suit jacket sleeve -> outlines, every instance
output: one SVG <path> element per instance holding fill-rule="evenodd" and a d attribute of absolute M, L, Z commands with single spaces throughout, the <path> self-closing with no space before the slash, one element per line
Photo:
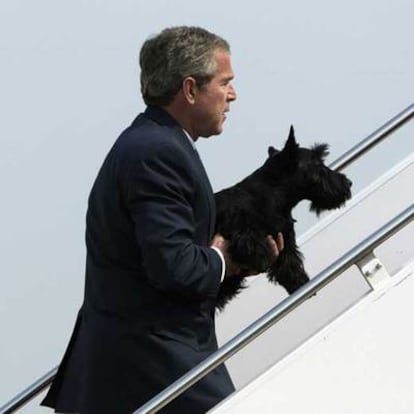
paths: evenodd
<path fill-rule="evenodd" d="M 207 246 L 201 246 L 195 243 L 195 226 L 194 211 L 197 200 L 196 194 L 200 192 L 200 183 L 188 158 L 174 146 L 163 145 L 152 151 L 150 156 L 136 162 L 130 175 L 128 190 L 128 207 L 134 223 L 136 237 L 141 250 L 144 264 L 149 283 L 158 289 L 195 298 L 217 296 L 221 280 L 222 262 L 217 252 Z"/>

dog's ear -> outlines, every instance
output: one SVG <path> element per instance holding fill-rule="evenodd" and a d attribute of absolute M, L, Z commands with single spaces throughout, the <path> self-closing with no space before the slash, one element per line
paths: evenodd
<path fill-rule="evenodd" d="M 280 151 L 276 149 L 272 146 L 269 146 L 268 149 L 268 156 L 269 158 L 279 153 Z"/>
<path fill-rule="evenodd" d="M 320 160 L 324 161 L 325 159 L 329 154 L 329 148 L 328 144 L 324 143 L 320 144 L 316 144 L 311 148 L 314 153 Z"/>
<path fill-rule="evenodd" d="M 285 151 L 288 153 L 295 153 L 299 146 L 296 141 L 295 136 L 293 125 L 290 128 L 289 135 L 284 147 L 283 151 Z"/>

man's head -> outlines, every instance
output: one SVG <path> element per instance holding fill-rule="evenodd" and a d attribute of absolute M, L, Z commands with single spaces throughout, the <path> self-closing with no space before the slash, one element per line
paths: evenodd
<path fill-rule="evenodd" d="M 233 78 L 233 73 L 231 65 L 229 44 L 224 39 L 201 28 L 181 26 L 165 29 L 159 34 L 147 40 L 142 47 L 140 54 L 141 78 L 141 93 L 146 104 L 163 107 L 173 115 L 191 135 L 195 139 L 199 136 L 205 137 L 221 133 L 225 115 L 229 108 L 230 102 L 236 99 L 236 94 L 231 82 Z"/>

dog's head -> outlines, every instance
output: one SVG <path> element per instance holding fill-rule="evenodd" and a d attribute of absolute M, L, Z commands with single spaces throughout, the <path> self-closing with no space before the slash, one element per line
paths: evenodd
<path fill-rule="evenodd" d="M 311 210 L 318 214 L 323 210 L 333 209 L 342 206 L 351 196 L 351 182 L 344 174 L 331 170 L 325 163 L 325 159 L 329 153 L 327 144 L 316 144 L 309 148 L 300 147 L 296 140 L 293 126 L 291 126 L 288 138 L 283 149 L 279 151 L 273 147 L 268 147 L 268 158 L 263 166 L 263 171 L 268 178 L 279 185 L 283 185 L 292 199 L 292 201 L 296 203 L 303 199 L 307 199 L 311 201 Z"/>

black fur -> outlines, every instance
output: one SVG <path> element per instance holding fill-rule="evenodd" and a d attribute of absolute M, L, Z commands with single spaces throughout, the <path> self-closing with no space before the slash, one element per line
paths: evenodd
<path fill-rule="evenodd" d="M 301 148 L 296 141 L 292 126 L 283 150 L 279 151 L 272 147 L 268 148 L 268 157 L 263 165 L 239 183 L 215 194 L 217 212 L 216 231 L 229 241 L 229 253 L 234 261 L 246 272 L 253 269 L 259 273 L 266 272 L 270 281 L 281 285 L 291 294 L 309 280 L 304 268 L 301 254 L 297 247 L 294 228 L 294 220 L 290 211 L 302 200 L 311 200 L 311 210 L 318 214 L 322 211 L 341 207 L 351 196 L 351 182 L 344 174 L 333 171 L 324 164 L 324 160 L 328 153 L 328 144 L 317 144 L 310 148 Z M 244 288 L 245 276 L 232 276 L 225 278 L 221 286 L 216 305 L 220 310 Z M 275 239 L 278 232 L 283 233 L 285 245 L 277 260 L 271 264 L 265 235 L 272 234 Z"/>

